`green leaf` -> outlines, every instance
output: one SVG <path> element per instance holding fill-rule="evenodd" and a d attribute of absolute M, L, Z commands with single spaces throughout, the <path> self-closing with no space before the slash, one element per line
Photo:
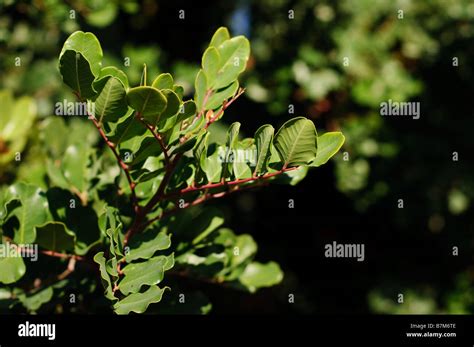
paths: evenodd
<path fill-rule="evenodd" d="M 50 286 L 31 294 L 23 293 L 17 296 L 19 300 L 25 308 L 27 308 L 29 312 L 35 312 L 44 304 L 50 301 L 53 297 L 54 291 L 52 286 Z"/>
<path fill-rule="evenodd" d="M 92 84 L 95 78 L 88 61 L 79 52 L 68 50 L 61 55 L 59 68 L 63 79 L 63 82 L 79 95 L 80 98 L 90 99 L 94 97 L 96 93 L 93 88 Z"/>
<path fill-rule="evenodd" d="M 116 122 L 127 113 L 128 109 L 126 98 L 126 91 L 121 81 L 114 77 L 110 77 L 105 84 L 95 101 L 95 116 L 101 124 L 104 121 Z"/>
<path fill-rule="evenodd" d="M 191 243 L 194 245 L 197 245 L 207 237 L 224 223 L 224 219 L 221 213 L 218 212 L 211 209 L 209 209 L 200 216 L 198 221 L 195 221 L 194 225 L 199 232 L 197 236 L 195 236 Z"/>
<path fill-rule="evenodd" d="M 87 169 L 89 161 L 89 148 L 86 144 L 82 143 L 76 143 L 78 144 L 71 145 L 66 149 L 62 163 L 63 172 L 64 176 L 70 184 L 76 188 L 80 192 L 84 192 L 86 189 L 87 181 L 88 177 L 87 173 Z"/>
<path fill-rule="evenodd" d="M 179 123 L 187 119 L 196 114 L 197 107 L 196 106 L 195 102 L 192 100 L 188 100 L 181 105 L 179 110 L 177 119 L 177 123 Z"/>
<path fill-rule="evenodd" d="M 11 90 L 4 90 L 0 92 L 0 100 L 2 100 L 0 110 L 0 138 L 3 143 L 2 149 L 0 152 L 0 172 L 10 162 L 15 158 L 17 152 L 22 152 L 28 140 L 28 134 L 31 130 L 36 117 L 37 108 L 35 100 L 25 96 L 14 101 Z"/>
<path fill-rule="evenodd" d="M 241 179 L 250 178 L 252 175 L 251 169 L 249 165 L 246 160 L 246 155 L 245 151 L 250 150 L 238 143 L 234 149 L 234 154 L 232 158 L 232 164 L 234 177 L 237 179 Z"/>
<path fill-rule="evenodd" d="M 161 301 L 164 291 L 169 288 L 165 286 L 162 290 L 157 286 L 153 286 L 149 288 L 149 289 L 142 293 L 136 293 L 130 295 L 118 302 L 114 306 L 115 312 L 118 314 L 128 314 L 131 312 L 139 313 L 143 313 L 147 310 L 149 305 L 153 303 L 157 303 Z"/>
<path fill-rule="evenodd" d="M 152 84 L 152 88 L 153 87 L 160 90 L 165 89 L 170 89 L 172 90 L 174 86 L 174 81 L 172 75 L 168 73 L 163 73 L 156 77 Z"/>
<path fill-rule="evenodd" d="M 213 36 L 209 45 L 209 47 L 213 47 L 218 48 L 221 44 L 230 39 L 230 35 L 227 28 L 225 27 L 219 27 L 213 35 Z"/>
<path fill-rule="evenodd" d="M 345 140 L 344 135 L 340 132 L 328 132 L 318 137 L 318 147 L 317 154 L 315 160 L 311 164 L 311 166 L 318 167 L 324 164 L 333 156 L 337 153 L 342 146 Z"/>
<path fill-rule="evenodd" d="M 169 89 L 164 89 L 166 90 L 162 90 L 163 95 L 166 97 L 167 103 L 166 107 L 161 114 L 159 118 L 159 120 L 161 120 L 166 119 L 175 115 L 178 113 L 181 103 L 181 101 L 175 92 Z"/>
<path fill-rule="evenodd" d="M 236 80 L 239 74 L 245 70 L 250 53 L 250 45 L 248 40 L 243 36 L 237 36 L 222 43 L 218 48 L 220 56 L 219 67 L 215 81 L 212 85 L 214 89 L 219 89 L 224 87 Z"/>
<path fill-rule="evenodd" d="M 199 138 L 193 152 L 194 157 L 197 162 L 200 167 L 201 165 L 201 161 L 205 159 L 205 156 L 207 152 L 207 143 L 209 136 L 210 132 L 206 132 L 204 135 Z"/>
<path fill-rule="evenodd" d="M 205 109 L 209 109 L 213 110 L 218 108 L 222 106 L 223 102 L 228 99 L 235 95 L 239 87 L 239 85 L 238 81 L 234 81 L 233 83 L 226 87 L 219 90 L 212 94 L 205 106 Z"/>
<path fill-rule="evenodd" d="M 48 203 L 44 192 L 38 187 L 20 182 L 9 187 L 8 192 L 11 196 L 20 200 L 21 206 L 17 207 L 10 215 L 10 217 L 15 216 L 18 218 L 19 224 L 18 230 L 15 232 L 13 241 L 17 244 L 29 244 L 34 242 L 36 238 L 36 234 L 35 227 L 44 224 L 48 217 Z"/>
<path fill-rule="evenodd" d="M 317 152 L 317 134 L 313 122 L 303 117 L 298 117 L 290 120 L 283 124 L 274 139 L 274 144 L 282 162 L 284 163 L 284 167 L 289 167 L 302 165 L 306 165 L 315 159 Z"/>
<path fill-rule="evenodd" d="M 94 80 L 100 73 L 103 53 L 99 42 L 93 33 L 86 33 L 78 31 L 69 36 L 64 44 L 59 58 L 60 62 L 59 67 L 64 82 L 75 91 L 83 98 L 90 98 L 94 96 L 95 92 L 92 86 Z"/>
<path fill-rule="evenodd" d="M 239 280 L 250 292 L 254 292 L 258 289 L 262 287 L 269 287 L 277 284 L 281 282 L 283 278 L 283 274 L 278 264 L 274 262 L 270 262 L 266 264 L 262 264 L 257 262 L 251 262 L 245 269 L 243 273 L 239 278 Z"/>
<path fill-rule="evenodd" d="M 112 282 L 110 277 L 107 271 L 106 260 L 104 256 L 104 252 L 99 252 L 93 258 L 96 263 L 99 264 L 99 268 L 102 280 L 102 283 L 105 289 L 105 293 L 104 293 L 107 299 L 112 300 L 117 300 L 117 299 L 114 295 L 112 288 Z"/>
<path fill-rule="evenodd" d="M 194 99 L 196 103 L 198 111 L 199 111 L 203 110 L 205 106 L 204 103 L 205 96 L 207 92 L 207 79 L 205 74 L 203 70 L 199 70 L 195 80 L 195 95 Z"/>
<path fill-rule="evenodd" d="M 111 77 L 115 78 L 119 80 L 123 86 L 126 91 L 129 87 L 128 77 L 123 71 L 119 69 L 114 66 L 108 66 L 101 69 L 99 75 L 93 83 L 93 87 L 95 91 L 99 91 L 103 89 L 106 83 Z"/>
<path fill-rule="evenodd" d="M 36 231 L 37 235 L 36 242 L 40 247 L 53 251 L 57 252 L 66 251 L 70 251 L 74 250 L 76 238 L 75 234 L 66 228 L 65 224 L 58 222 L 49 222 L 41 226 L 36 226 Z"/>
<path fill-rule="evenodd" d="M 206 175 L 208 181 L 212 183 L 220 182 L 222 171 L 222 166 L 223 161 L 220 155 L 217 145 L 213 144 L 209 146 L 207 151 L 206 158 L 201 162 L 201 166 Z"/>
<path fill-rule="evenodd" d="M 102 57 L 103 57 L 102 49 L 100 45 L 99 41 L 96 36 L 92 33 L 88 32 L 76 31 L 68 37 L 64 44 L 61 52 L 60 57 L 67 51 L 72 51 L 79 52 L 87 60 L 90 65 L 90 68 L 95 77 L 100 74 Z"/>
<path fill-rule="evenodd" d="M 227 134 L 226 144 L 225 155 L 223 159 L 223 166 L 222 177 L 227 177 L 228 173 L 228 165 L 233 163 L 233 158 L 231 161 L 231 156 L 235 155 L 236 145 L 238 142 L 238 136 L 241 124 L 238 122 L 233 122 L 228 129 Z"/>
<path fill-rule="evenodd" d="M 26 268 L 22 257 L 0 257 L 0 283 L 9 284 L 17 282 L 18 280 L 22 278 L 26 271 Z"/>
<path fill-rule="evenodd" d="M 168 257 L 166 256 L 158 256 L 150 259 L 145 262 L 128 264 L 123 270 L 124 278 L 119 283 L 119 290 L 125 295 L 132 293 L 136 293 L 145 285 L 155 285 L 159 283 L 163 280 L 165 269 L 166 271 L 173 257 L 173 254 Z M 171 259 L 167 258 L 171 257 Z"/>
<path fill-rule="evenodd" d="M 213 47 L 209 47 L 204 53 L 202 59 L 202 66 L 203 70 L 206 75 L 207 79 L 207 88 L 210 89 L 214 83 L 216 79 L 219 68 L 220 60 L 220 55 L 217 49 Z"/>
<path fill-rule="evenodd" d="M 267 170 L 268 164 L 271 154 L 271 147 L 273 140 L 274 132 L 274 128 L 270 125 L 262 125 L 255 133 L 255 141 L 257 149 L 257 160 L 255 170 L 256 175 L 264 174 Z"/>
<path fill-rule="evenodd" d="M 141 86 L 130 89 L 127 94 L 127 99 L 130 106 L 135 110 L 140 113 L 141 116 L 151 124 L 156 124 L 157 121 L 160 114 L 166 109 L 167 103 L 166 97 L 158 90 L 152 87 Z"/>
<path fill-rule="evenodd" d="M 152 257 L 156 252 L 160 250 L 164 250 L 169 248 L 171 244 L 171 240 L 170 236 L 163 232 L 159 232 L 159 229 L 155 229 L 138 235 L 133 238 L 129 245 L 130 250 L 126 254 L 125 258 L 127 263 L 131 262 L 138 259 L 148 259 Z"/>
<path fill-rule="evenodd" d="M 234 267 L 238 266 L 242 264 L 255 255 L 257 251 L 257 245 L 253 238 L 250 235 L 245 234 L 237 236 L 233 251 L 233 256 L 231 259 L 231 266 Z M 235 250 L 238 250 L 238 254 L 235 253 Z"/>

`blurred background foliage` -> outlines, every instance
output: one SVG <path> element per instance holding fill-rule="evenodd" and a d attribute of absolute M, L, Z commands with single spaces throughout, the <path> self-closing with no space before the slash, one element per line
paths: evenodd
<path fill-rule="evenodd" d="M 474 3 L 469 0 L 369 0 L 313 1 L 309 0 L 211 1 L 198 5 L 183 1 L 125 0 L 34 0 L 28 1 L 0 0 L 0 183 L 4 188 L 15 179 L 23 179 L 44 186 L 45 167 L 40 164 L 45 157 L 61 155 L 61 144 L 83 137 L 91 144 L 98 140 L 88 135 L 89 125 L 78 120 L 67 119 L 68 127 L 51 118 L 55 103 L 70 97 L 70 91 L 62 86 L 56 64 L 62 42 L 74 30 L 93 31 L 103 43 L 106 64 L 123 64 L 132 85 L 139 82 L 143 62 L 147 64 L 150 75 L 171 71 L 190 96 L 203 47 L 218 26 L 228 25 L 234 35 L 245 34 L 252 43 L 252 54 L 242 84 L 246 89 L 245 98 L 226 113 L 227 122 L 242 121 L 250 135 L 264 121 L 278 126 L 293 115 L 303 115 L 313 119 L 321 130 L 343 130 L 347 142 L 332 164 L 309 173 L 307 179 L 295 187 L 280 187 L 242 194 L 213 204 L 224 211 L 228 225 L 237 231 L 251 233 L 259 244 L 262 255 L 279 261 L 285 271 L 285 281 L 278 287 L 250 296 L 226 288 L 223 292 L 201 283 L 187 283 L 213 297 L 214 312 L 227 312 L 238 299 L 241 312 L 366 313 L 474 313 L 474 249 L 473 226 L 474 171 L 472 131 L 474 127 L 473 109 L 470 103 L 474 90 Z M 362 263 L 324 258 L 324 244 L 333 241 L 366 243 L 366 261 Z M 421 119 L 379 116 L 379 103 L 389 101 L 421 101 Z M 295 304 L 288 305 L 289 293 L 295 294 Z M 288 199 L 295 199 L 295 209 L 288 209 Z M 23 153 L 20 162 L 11 154 L 17 151 Z M 400 292 L 404 295 L 404 304 L 397 303 Z M 44 145 L 53 137 L 58 144 Z M 453 247 L 458 247 L 459 255 L 453 257 Z M 64 131 L 47 131 L 59 127 Z"/>

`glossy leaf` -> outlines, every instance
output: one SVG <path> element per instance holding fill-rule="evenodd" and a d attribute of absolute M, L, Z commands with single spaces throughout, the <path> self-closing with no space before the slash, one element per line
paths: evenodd
<path fill-rule="evenodd" d="M 271 154 L 271 148 L 273 141 L 274 132 L 274 128 L 270 125 L 262 125 L 255 133 L 255 141 L 257 149 L 257 160 L 255 169 L 255 173 L 258 175 L 265 173 L 267 170 L 268 162 L 270 158 Z"/>
<path fill-rule="evenodd" d="M 233 83 L 226 87 L 216 91 L 212 94 L 205 106 L 205 109 L 208 109 L 213 110 L 218 108 L 222 106 L 225 100 L 227 100 L 236 94 L 237 91 L 239 87 L 239 85 L 238 81 L 234 81 Z"/>
<path fill-rule="evenodd" d="M 129 245 L 130 250 L 127 253 L 125 257 L 128 264 L 135 260 L 140 259 L 148 259 L 152 257 L 156 252 L 160 250 L 164 250 L 169 248 L 171 244 L 171 240 L 170 236 L 163 232 L 159 232 L 159 229 L 155 229 L 141 234 L 134 237 Z"/>
<path fill-rule="evenodd" d="M 203 110 L 205 106 L 204 102 L 206 98 L 207 88 L 207 80 L 206 75 L 203 70 L 199 70 L 195 80 L 195 95 L 194 99 L 196 103 L 198 111 L 199 111 Z"/>
<path fill-rule="evenodd" d="M 174 86 L 174 81 L 172 75 L 168 73 L 163 73 L 156 77 L 152 84 L 152 88 L 153 87 L 160 90 L 164 89 L 168 89 L 172 90 Z"/>
<path fill-rule="evenodd" d="M 224 42 L 217 48 L 220 55 L 219 67 L 215 81 L 212 85 L 214 89 L 219 89 L 224 87 L 236 80 L 239 74 L 245 70 L 250 53 L 250 45 L 248 40 L 243 36 L 238 36 Z"/>
<path fill-rule="evenodd" d="M 211 41 L 209 45 L 209 47 L 219 47 L 221 44 L 230 39 L 230 35 L 227 28 L 225 27 L 219 27 L 213 35 Z"/>
<path fill-rule="evenodd" d="M 93 258 L 96 263 L 99 264 L 99 269 L 101 276 L 103 285 L 105 289 L 105 296 L 110 300 L 117 300 L 117 299 L 114 295 L 112 288 L 112 282 L 110 277 L 107 271 L 106 260 L 104 256 L 104 252 L 99 252 Z"/>
<path fill-rule="evenodd" d="M 126 98 L 126 91 L 121 81 L 114 77 L 110 77 L 101 90 L 95 101 L 95 118 L 99 120 L 99 123 L 106 121 L 114 122 L 118 120 L 127 113 L 128 109 Z"/>
<path fill-rule="evenodd" d="M 141 116 L 151 124 L 156 124 L 159 116 L 166 108 L 167 102 L 166 98 L 160 91 L 156 89 L 151 87 L 142 86 L 138 87 L 132 88 L 128 91 L 127 96 L 128 103 L 131 108 L 140 113 Z"/>
<path fill-rule="evenodd" d="M 113 66 L 108 66 L 101 69 L 99 75 L 93 83 L 94 90 L 98 92 L 104 88 L 106 82 L 111 78 L 115 78 L 119 80 L 123 86 L 125 90 L 128 90 L 129 86 L 128 78 L 126 74 L 121 70 Z"/>
<path fill-rule="evenodd" d="M 164 291 L 170 288 L 166 287 L 162 289 L 157 286 L 152 286 L 143 293 L 135 293 L 128 296 L 118 302 L 114 306 L 115 312 L 120 315 L 124 314 L 128 314 L 131 312 L 140 313 L 144 313 L 148 308 L 150 304 L 157 303 L 161 301 Z"/>
<path fill-rule="evenodd" d="M 94 97 L 96 93 L 92 86 L 95 77 L 88 62 L 81 53 L 71 50 L 67 50 L 62 55 L 60 59 L 60 64 L 59 68 L 64 82 L 67 85 L 81 97 L 86 99 Z"/>
<path fill-rule="evenodd" d="M 36 226 L 36 231 L 37 235 L 36 242 L 39 246 L 45 249 L 57 252 L 66 251 L 73 251 L 75 246 L 76 236 L 74 233 L 67 229 L 64 223 L 58 222 L 49 222 L 41 226 Z"/>
<path fill-rule="evenodd" d="M 339 132 L 328 132 L 318 137 L 318 149 L 317 154 L 315 160 L 310 164 L 313 166 L 318 167 L 324 164 L 333 156 L 337 153 L 342 146 L 345 140 L 345 138 L 343 134 Z"/>
<path fill-rule="evenodd" d="M 44 224 L 48 217 L 47 211 L 48 209 L 48 202 L 44 192 L 39 188 L 35 186 L 23 183 L 18 183 L 11 186 L 8 190 L 12 197 L 18 198 L 22 205 L 18 207 L 10 214 L 10 217 L 15 216 L 19 222 L 19 226 L 14 235 L 13 241 L 17 244 L 29 244 L 34 242 L 36 238 L 36 234 L 35 227 Z"/>
<path fill-rule="evenodd" d="M 274 139 L 274 144 L 282 162 L 284 163 L 284 167 L 289 167 L 302 165 L 306 165 L 315 159 L 317 152 L 317 134 L 313 122 L 303 117 L 298 117 L 290 120 L 283 124 Z"/>
<path fill-rule="evenodd" d="M 164 256 L 158 256 L 150 259 L 145 262 L 128 264 L 123 270 L 124 276 L 119 283 L 119 288 L 122 293 L 126 295 L 140 291 L 141 287 L 145 285 L 155 285 L 159 283 L 163 280 L 165 270 L 167 270 L 167 266 L 171 260 L 169 257 L 173 259 L 173 254 L 168 257 Z"/>
<path fill-rule="evenodd" d="M 72 51 L 79 52 L 87 61 L 90 65 L 90 68 L 94 76 L 98 76 L 100 73 L 103 55 L 101 46 L 96 36 L 92 33 L 88 32 L 76 31 L 68 37 L 63 46 L 62 51 L 60 57 L 67 51 Z"/>
<path fill-rule="evenodd" d="M 203 70 L 206 75 L 207 79 L 207 88 L 210 90 L 215 82 L 219 68 L 220 60 L 220 55 L 217 49 L 213 47 L 209 47 L 204 53 L 202 59 L 202 66 Z"/>
<path fill-rule="evenodd" d="M 78 31 L 69 36 L 64 44 L 59 58 L 60 60 L 59 67 L 64 83 L 77 92 L 80 97 L 85 98 L 92 98 L 95 94 L 92 84 L 96 76 L 100 74 L 103 53 L 99 42 L 94 34 Z"/>

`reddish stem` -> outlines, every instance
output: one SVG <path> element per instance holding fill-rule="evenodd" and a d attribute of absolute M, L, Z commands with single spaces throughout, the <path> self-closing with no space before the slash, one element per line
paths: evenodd
<path fill-rule="evenodd" d="M 154 127 L 146 122 L 143 118 L 139 118 L 139 119 L 147 128 L 153 135 L 154 137 L 157 141 L 162 149 L 162 150 L 164 154 L 166 164 L 169 164 L 170 160 L 170 158 L 166 146 L 160 133 L 156 132 L 155 131 L 155 127 Z"/>
<path fill-rule="evenodd" d="M 223 113 L 236 99 L 242 95 L 245 90 L 246 89 L 240 88 L 238 92 L 228 101 L 227 100 L 225 101 L 224 102 L 221 109 L 209 120 L 205 126 L 205 130 L 206 129 L 214 122 L 219 119 L 219 118 Z"/>
<path fill-rule="evenodd" d="M 120 166 L 123 170 L 126 176 L 131 192 L 132 197 L 132 201 L 134 208 L 135 212 L 139 212 L 140 208 L 136 194 L 135 190 L 136 184 L 133 180 L 130 173 L 129 168 L 124 162 L 121 158 L 115 147 L 116 147 L 114 143 L 110 141 L 99 123 L 95 117 L 89 115 L 90 120 L 91 119 L 98 130 L 101 136 L 113 153 L 116 159 Z"/>

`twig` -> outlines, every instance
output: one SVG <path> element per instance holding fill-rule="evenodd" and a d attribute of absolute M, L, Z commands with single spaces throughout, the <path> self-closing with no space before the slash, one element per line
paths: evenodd
<path fill-rule="evenodd" d="M 159 144 L 164 154 L 165 159 L 165 163 L 168 165 L 170 161 L 170 157 L 169 156 L 168 151 L 161 135 L 161 134 L 155 131 L 154 127 L 147 123 L 142 117 L 138 117 L 138 118 L 147 128 L 153 135 Z"/>
<path fill-rule="evenodd" d="M 238 92 L 228 101 L 227 100 L 225 101 L 224 102 L 221 109 L 208 121 L 204 128 L 205 129 L 206 129 L 214 122 L 219 119 L 219 118 L 228 107 L 239 97 L 244 93 L 245 89 L 241 88 L 240 88 Z"/>
<path fill-rule="evenodd" d="M 186 188 L 170 193 L 162 197 L 165 199 L 177 196 L 191 192 L 201 191 L 201 190 L 217 188 L 227 186 L 232 186 L 241 184 L 253 181 L 263 180 L 271 178 L 286 172 L 292 171 L 300 167 L 292 167 L 288 168 L 282 169 L 276 172 L 270 173 L 260 176 L 253 176 L 249 178 L 243 179 L 237 179 L 233 181 L 223 181 L 216 183 L 210 183 L 200 186 L 190 186 Z"/>

